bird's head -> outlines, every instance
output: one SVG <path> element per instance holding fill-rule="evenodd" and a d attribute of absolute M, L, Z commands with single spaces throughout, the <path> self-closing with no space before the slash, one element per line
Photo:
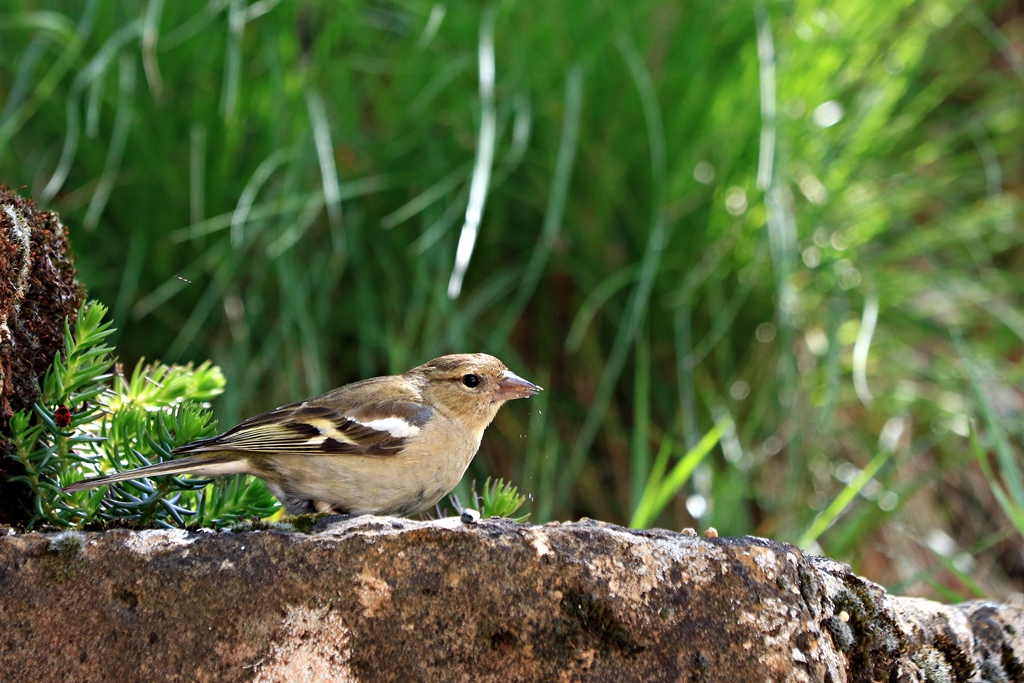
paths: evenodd
<path fill-rule="evenodd" d="M 498 409 L 505 401 L 537 395 L 542 389 L 508 370 L 500 360 L 487 354 L 477 353 L 473 354 L 457 354 L 442 356 L 407 372 L 406 377 L 420 386 L 426 399 L 445 414 L 462 422 L 473 431 L 482 431 L 492 420 Z"/>

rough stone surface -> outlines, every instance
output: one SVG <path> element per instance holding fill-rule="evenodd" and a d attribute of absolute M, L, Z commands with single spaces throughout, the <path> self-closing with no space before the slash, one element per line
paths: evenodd
<path fill-rule="evenodd" d="M 63 347 L 65 318 L 75 321 L 78 309 L 84 297 L 84 289 L 77 283 L 66 230 L 55 213 L 37 211 L 32 201 L 0 187 L 0 432 L 6 428 L 7 421 L 13 413 L 29 406 L 39 397 L 39 382 L 51 364 L 56 353 Z M 2 456 L 10 452 L 5 440 L 0 435 L 0 524 L 16 524 L 24 521 L 31 502 L 29 489 L 23 485 L 10 483 L 8 478 L 24 473 L 19 462 Z"/>
<path fill-rule="evenodd" d="M 12 413 L 31 405 L 38 398 L 38 382 L 49 367 L 57 351 L 64 347 L 64 319 L 69 316 L 73 323 L 85 291 L 75 279 L 76 274 L 65 227 L 55 212 L 37 212 L 33 202 L 0 187 L 0 390 L 0 424 L 5 424 Z"/>
<path fill-rule="evenodd" d="M 638 532 L 588 521 L 534 527 L 496 519 L 465 526 L 457 519 L 424 522 L 360 516 L 311 535 L 273 531 L 204 533 L 161 531 L 9 535 L 0 541 L 0 681 L 661 681 L 1024 681 L 1024 613 L 1011 607 L 979 602 L 953 606 L 891 596 L 832 560 L 804 556 L 797 548 L 756 538 L 705 538 L 662 531 Z"/>

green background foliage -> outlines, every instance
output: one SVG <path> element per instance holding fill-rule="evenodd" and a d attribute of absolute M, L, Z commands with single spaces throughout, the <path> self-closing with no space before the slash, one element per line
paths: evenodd
<path fill-rule="evenodd" d="M 446 351 L 488 351 L 549 391 L 502 409 L 459 493 L 468 500 L 468 480 L 502 476 L 531 497 L 531 522 L 588 516 L 626 524 L 663 474 L 675 489 L 651 522 L 671 528 L 714 525 L 723 534 L 755 533 L 793 541 L 847 561 L 893 588 L 954 596 L 1005 591 L 1024 575 L 1024 557 L 976 457 L 999 452 L 996 469 L 1020 454 L 1022 313 L 1020 205 L 1022 52 L 1015 47 L 1021 25 L 1012 3 L 896 0 L 511 2 L 477 3 L 263 0 L 51 2 L 18 0 L 4 5 L 0 29 L 0 179 L 62 213 L 90 296 L 109 303 L 123 360 L 214 361 L 226 374 L 226 393 L 213 404 L 221 425 L 361 377 L 404 370 Z M 462 225 L 480 212 L 479 234 L 457 298 L 449 297 Z M 729 425 L 707 456 L 684 458 L 715 425 Z M 973 423 L 982 396 L 992 420 Z"/>

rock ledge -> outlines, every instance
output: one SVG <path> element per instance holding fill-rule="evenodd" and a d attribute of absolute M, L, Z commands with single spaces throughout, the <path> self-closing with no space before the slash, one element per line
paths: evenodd
<path fill-rule="evenodd" d="M 556 681 L 1024 681 L 1024 612 L 1009 606 L 975 602 L 952 606 L 892 596 L 832 560 L 805 556 L 795 547 L 753 537 L 708 539 L 662 531 L 635 531 L 590 521 L 534 526 L 493 519 L 466 526 L 456 519 L 422 522 L 394 518 L 360 517 L 336 524 L 318 533 L 162 531 L 10 535 L 0 541 L 0 680 L 73 681 Z"/>

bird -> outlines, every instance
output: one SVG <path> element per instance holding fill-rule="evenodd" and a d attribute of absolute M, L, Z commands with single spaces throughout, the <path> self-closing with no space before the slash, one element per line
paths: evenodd
<path fill-rule="evenodd" d="M 361 380 L 303 401 L 288 404 L 245 420 L 220 435 L 197 440 L 171 451 L 180 458 L 109 475 L 83 480 L 64 487 L 64 491 L 73 492 L 143 477 L 190 474 L 205 477 L 248 473 L 263 480 L 290 516 L 318 512 L 352 515 L 368 514 L 406 516 L 431 508 L 456 487 L 479 448 L 484 431 L 505 401 L 537 395 L 543 389 L 511 372 L 500 360 L 485 353 L 443 355 L 404 373 Z"/>

